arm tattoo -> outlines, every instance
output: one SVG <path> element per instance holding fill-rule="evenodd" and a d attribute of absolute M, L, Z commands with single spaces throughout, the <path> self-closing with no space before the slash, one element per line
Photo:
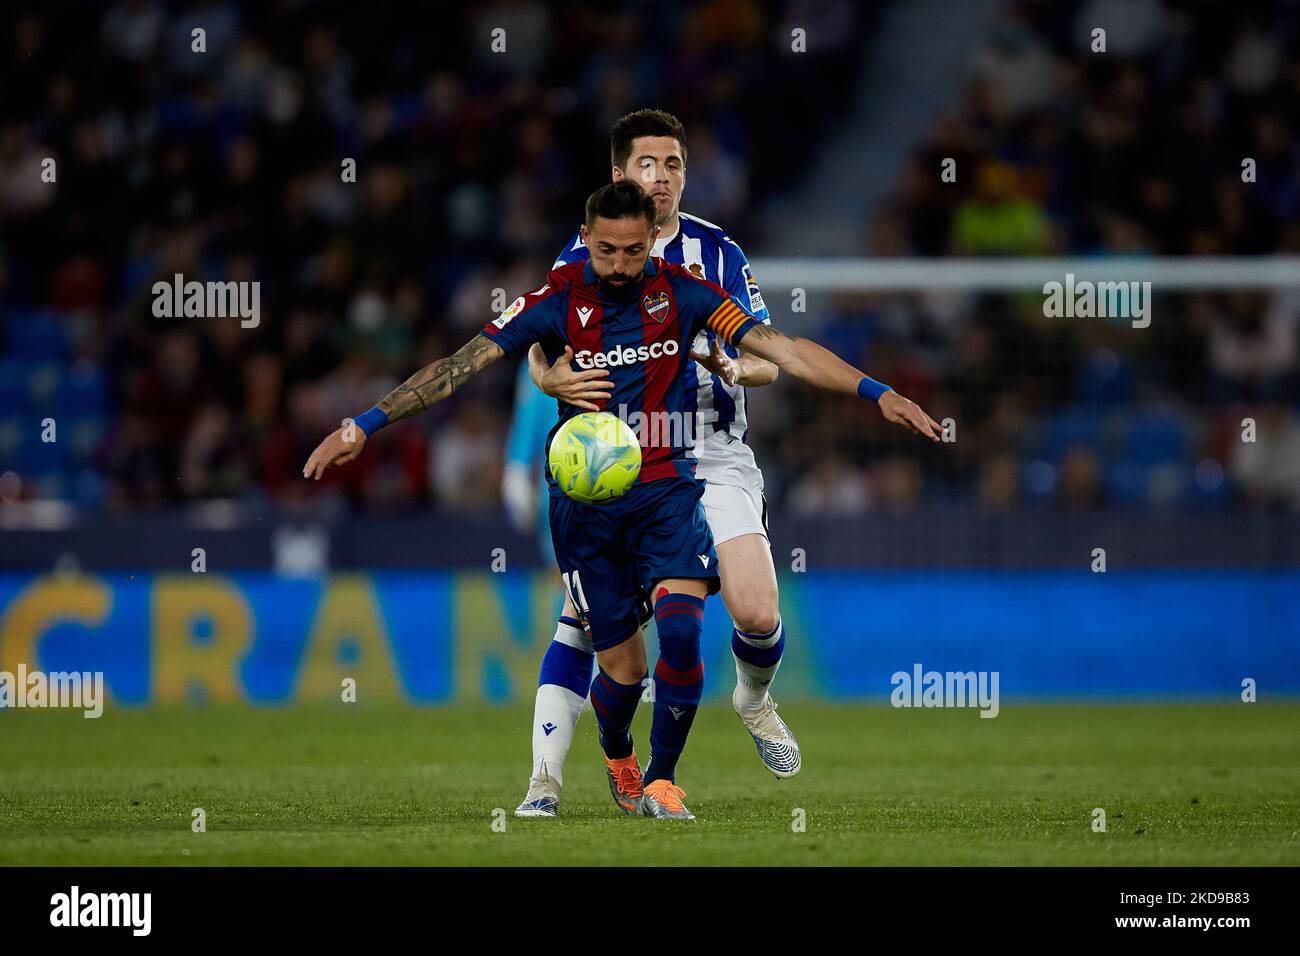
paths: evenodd
<path fill-rule="evenodd" d="M 742 339 L 739 347 L 743 351 L 746 347 L 745 343 L 752 340 L 756 340 L 764 342 L 775 341 L 783 339 L 790 343 L 794 343 L 800 341 L 799 337 L 787 335 L 774 327 L 766 324 L 755 324 L 749 328 Z M 755 356 L 766 361 L 771 361 L 761 356 Z"/>
<path fill-rule="evenodd" d="M 758 323 L 752 326 L 743 338 L 755 337 L 761 339 L 768 339 L 784 337 L 792 341 L 798 341 L 798 337 L 785 335 L 777 329 L 770 325 Z"/>
<path fill-rule="evenodd" d="M 480 370 L 503 355 L 503 350 L 495 343 L 480 335 L 476 336 L 452 356 L 437 360 L 417 372 L 377 404 L 388 416 L 390 423 L 415 414 L 444 399 Z"/>

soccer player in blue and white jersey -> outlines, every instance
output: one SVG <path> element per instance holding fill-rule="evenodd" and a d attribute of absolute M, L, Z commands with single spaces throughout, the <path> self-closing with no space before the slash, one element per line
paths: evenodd
<path fill-rule="evenodd" d="M 722 596 L 734 626 L 729 636 L 738 676 L 732 702 L 757 747 L 761 760 L 778 777 L 791 777 L 800 769 L 801 757 L 797 741 L 777 712 L 768 690 L 781 660 L 786 639 L 778 604 L 778 587 L 768 540 L 763 477 L 748 442 L 746 388 L 767 385 L 777 377 L 777 366 L 753 354 L 744 354 L 706 330 L 692 346 L 699 363 L 688 363 L 689 408 L 695 423 L 696 476 L 706 482 L 703 503 L 719 556 Z M 668 112 L 646 109 L 621 117 L 610 130 L 612 180 L 637 182 L 655 201 L 659 236 L 651 253 L 719 285 L 763 323 L 771 321 L 745 254 L 718 226 L 680 211 L 679 206 L 685 184 L 687 151 L 683 124 Z M 532 729 L 533 764 L 527 794 L 515 812 L 519 816 L 553 816 L 557 813 L 564 765 L 587 694 L 594 659 L 590 642 L 577 622 L 572 605 L 567 602 L 541 664 Z M 537 346 L 529 354 L 530 375 L 544 393 L 587 409 L 609 394 L 606 370 L 573 371 L 566 356 L 549 368 Z M 506 504 L 515 515 L 528 506 L 519 468 L 506 468 Z M 570 240 L 554 265 L 585 261 L 589 253 L 580 233 Z M 535 398 L 520 396 L 512 435 L 530 417 Z"/>
<path fill-rule="evenodd" d="M 814 387 L 875 400 L 886 419 L 939 442 L 940 426 L 914 404 L 809 340 L 788 337 L 753 316 L 716 284 L 695 278 L 686 269 L 649 255 L 658 233 L 655 202 L 637 185 L 617 181 L 598 190 L 588 199 L 583 230 L 590 260 L 553 269 L 543 286 L 521 297 L 454 355 L 427 365 L 371 408 L 325 438 L 309 457 L 302 474 L 317 480 L 329 466 L 354 460 L 376 430 L 445 398 L 487 365 L 539 342 L 549 363 L 570 354 L 580 363 L 610 370 L 610 394 L 592 404 L 624 406 L 646 422 L 682 420 L 691 410 L 690 345 L 702 330 L 775 364 Z M 719 589 L 717 553 L 700 499 L 704 491 L 681 429 L 641 430 L 642 468 L 626 494 L 600 505 L 577 502 L 549 483 L 549 515 L 557 561 L 576 615 L 589 632 L 599 671 L 590 685 L 611 791 L 621 810 L 661 819 L 692 820 L 675 774 L 702 694 L 701 632 L 705 597 Z M 629 731 L 648 671 L 639 614 L 647 594 L 651 596 L 661 649 L 655 669 L 650 761 L 643 778 Z M 560 401 L 554 432 L 581 408 Z"/>

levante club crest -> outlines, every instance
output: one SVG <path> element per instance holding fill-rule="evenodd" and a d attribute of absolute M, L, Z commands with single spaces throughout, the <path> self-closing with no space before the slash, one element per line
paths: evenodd
<path fill-rule="evenodd" d="M 667 315 L 670 307 L 669 296 L 664 292 L 660 292 L 654 295 L 646 295 L 643 301 L 644 308 L 649 316 L 662 324 Z"/>

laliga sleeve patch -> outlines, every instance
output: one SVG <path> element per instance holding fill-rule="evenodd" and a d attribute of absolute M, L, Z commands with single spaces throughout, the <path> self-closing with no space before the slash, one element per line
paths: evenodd
<path fill-rule="evenodd" d="M 745 264 L 742 268 L 752 312 L 758 312 L 764 309 L 765 305 L 757 282 L 749 265 Z"/>
<path fill-rule="evenodd" d="M 525 297 L 520 296 L 496 319 L 491 323 L 499 329 L 503 328 L 515 317 L 522 311 L 525 303 Z"/>

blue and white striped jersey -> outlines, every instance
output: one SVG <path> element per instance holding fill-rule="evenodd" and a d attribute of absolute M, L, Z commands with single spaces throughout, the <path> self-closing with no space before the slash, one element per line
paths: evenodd
<path fill-rule="evenodd" d="M 682 266 L 694 275 L 718 284 L 743 307 L 767 325 L 770 317 L 746 256 L 737 244 L 727 236 L 721 227 L 683 212 L 679 214 L 680 227 L 675 235 L 659 238 L 650 254 Z M 744 442 L 747 432 L 745 389 L 741 386 L 730 386 L 697 363 L 690 362 L 686 371 L 688 385 L 693 387 L 696 421 L 700 428 L 698 439 L 713 432 L 725 431 Z M 578 233 L 556 260 L 555 266 L 589 259 L 589 253 Z M 700 333 L 693 346 L 696 351 L 708 351 L 710 341 L 717 337 L 710 331 Z M 734 358 L 740 353 L 736 347 L 720 342 L 724 351 Z"/>

